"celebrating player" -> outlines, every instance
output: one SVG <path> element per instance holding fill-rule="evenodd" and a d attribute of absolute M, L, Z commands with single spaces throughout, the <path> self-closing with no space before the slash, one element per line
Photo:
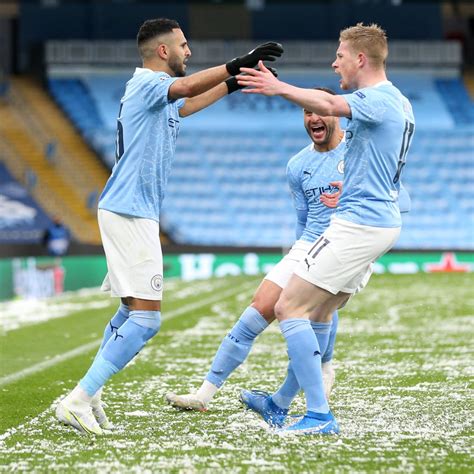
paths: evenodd
<path fill-rule="evenodd" d="M 202 410 L 206 410 L 208 403 L 234 370 L 243 363 L 250 351 L 255 338 L 275 319 L 274 306 L 299 261 L 305 256 L 313 241 L 319 237 L 329 224 L 330 218 L 337 203 L 343 178 L 345 146 L 343 142 L 344 132 L 340 129 L 339 118 L 328 116 L 320 116 L 308 110 L 304 110 L 304 125 L 312 143 L 304 148 L 288 162 L 287 175 L 297 215 L 296 241 L 289 252 L 266 276 L 258 288 L 251 303 L 244 311 L 237 322 L 221 343 L 206 377 L 197 393 L 181 395 L 170 393 L 166 396 L 169 403 L 180 408 Z M 281 426 L 287 414 L 289 405 L 300 389 L 290 365 L 287 377 L 281 388 L 271 396 L 260 391 L 261 408 L 260 413 L 267 422 L 273 425 Z M 312 328 L 317 338 L 323 355 L 322 365 L 328 397 L 335 379 L 331 361 L 337 326 L 338 315 L 336 310 L 332 321 L 312 322 Z M 245 404 L 248 397 L 245 391 L 241 396 Z M 330 94 L 336 94 L 329 89 L 320 88 Z"/>
<path fill-rule="evenodd" d="M 341 31 L 339 46 L 332 67 L 341 77 L 340 84 L 342 89 L 356 89 L 352 94 L 336 96 L 321 91 L 298 88 L 278 80 L 265 70 L 264 66 L 258 71 L 242 68 L 246 75 L 237 76 L 240 85 L 248 87 L 244 92 L 268 95 L 278 95 L 322 116 L 333 115 L 347 118 L 344 191 L 328 228 L 314 243 L 293 274 L 275 306 L 275 313 L 288 346 L 288 353 L 295 376 L 305 395 L 307 408 L 305 416 L 294 424 L 280 429 L 279 434 L 335 434 L 340 430 L 325 398 L 321 368 L 321 350 L 309 320 L 329 321 L 334 310 L 356 291 L 372 262 L 389 250 L 397 240 L 401 229 L 401 219 L 398 201 L 401 174 L 414 131 L 414 119 L 411 104 L 386 77 L 385 64 L 388 53 L 387 39 L 384 31 L 376 25 L 365 26 L 361 23 Z"/>
<path fill-rule="evenodd" d="M 226 64 L 201 71 L 186 77 L 186 64 L 192 53 L 177 21 L 166 19 L 146 20 L 138 32 L 137 41 L 143 67 L 137 68 L 133 76 L 127 83 L 124 95 L 121 100 L 117 124 L 116 149 L 116 163 L 99 201 L 98 221 L 107 262 L 108 272 L 102 288 L 121 299 L 121 304 L 105 329 L 102 345 L 91 366 L 79 383 L 57 406 L 56 415 L 59 420 L 85 433 L 102 434 L 103 430 L 111 427 L 101 404 L 101 389 L 109 378 L 123 368 L 161 328 L 161 303 L 163 287 L 163 267 L 159 233 L 160 210 L 168 177 L 175 152 L 175 146 L 181 119 L 210 105 L 228 93 L 239 89 L 234 77 L 243 66 L 254 67 L 261 60 L 273 61 L 283 53 L 281 45 L 274 43 L 262 44 L 243 56 L 232 59 Z"/>

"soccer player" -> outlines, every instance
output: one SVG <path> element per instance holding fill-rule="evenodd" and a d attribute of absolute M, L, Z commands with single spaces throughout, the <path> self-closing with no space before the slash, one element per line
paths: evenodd
<path fill-rule="evenodd" d="M 274 307 L 283 289 L 286 285 L 297 264 L 306 254 L 315 239 L 319 237 L 327 227 L 339 196 L 343 178 L 345 145 L 343 140 L 344 134 L 340 127 L 339 118 L 319 115 L 304 109 L 304 126 L 312 142 L 290 159 L 287 168 L 287 176 L 297 215 L 296 241 L 289 252 L 266 276 L 258 288 L 251 303 L 244 311 L 237 322 L 221 343 L 206 377 L 201 386 L 196 393 L 181 395 L 170 393 L 166 395 L 167 401 L 174 406 L 186 409 L 206 410 L 209 402 L 228 377 L 246 358 L 256 337 L 275 319 Z M 290 365 L 287 377 L 282 387 L 273 396 L 260 392 L 262 403 L 261 415 L 271 425 L 282 426 L 287 413 L 289 405 L 300 389 Z M 325 377 L 327 397 L 335 380 L 331 361 L 337 326 L 338 315 L 336 310 L 332 321 L 316 322 L 311 323 L 323 355 L 322 368 Z M 246 404 L 247 394 L 244 390 L 241 400 Z M 330 94 L 336 94 L 329 89 L 320 88 Z"/>
<path fill-rule="evenodd" d="M 298 105 L 323 116 L 332 115 L 347 118 L 344 190 L 329 227 L 312 245 L 283 290 L 275 307 L 275 313 L 288 346 L 288 353 L 295 376 L 305 395 L 307 412 L 297 423 L 280 429 L 279 434 L 338 434 L 339 428 L 325 397 L 321 369 L 321 352 L 318 341 L 311 327 L 310 321 L 329 321 L 332 313 L 356 291 L 372 262 L 388 251 L 395 244 L 401 229 L 401 219 L 398 198 L 400 186 L 400 177 L 414 132 L 414 118 L 411 104 L 392 83 L 387 80 L 385 66 L 388 50 L 386 34 L 377 24 L 366 26 L 360 23 L 341 31 L 336 57 L 331 67 L 341 76 L 340 84 L 342 89 L 355 89 L 351 94 L 334 96 L 323 91 L 298 88 L 276 79 L 262 67 L 257 71 L 241 68 L 248 75 L 236 76 L 240 85 L 247 87 L 243 92 L 281 96 Z"/>
<path fill-rule="evenodd" d="M 139 30 L 137 38 L 138 48 L 143 64 L 127 83 L 120 105 L 117 123 L 116 150 L 116 164 L 99 200 L 98 220 L 107 261 L 108 272 L 102 288 L 121 299 L 121 304 L 105 329 L 102 344 L 91 366 L 79 383 L 57 406 L 56 415 L 59 420 L 83 432 L 100 435 L 111 426 L 105 414 L 100 400 L 102 387 L 112 375 L 123 369 L 126 365 L 160 329 L 163 282 L 162 254 L 159 237 L 160 208 L 175 152 L 175 146 L 181 119 L 210 105 L 228 93 L 239 89 L 234 77 L 242 66 L 253 67 L 261 60 L 273 61 L 284 52 L 280 44 L 268 43 L 258 46 L 252 51 L 225 64 L 198 72 L 185 78 L 186 64 L 191 54 L 186 38 L 176 21 L 167 19 L 146 20 Z"/>

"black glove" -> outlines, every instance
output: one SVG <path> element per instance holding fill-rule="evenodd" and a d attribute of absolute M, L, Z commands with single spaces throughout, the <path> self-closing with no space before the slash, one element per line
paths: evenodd
<path fill-rule="evenodd" d="M 257 65 L 259 60 L 266 61 L 275 61 L 276 57 L 280 57 L 284 51 L 281 44 L 273 42 L 268 42 L 257 47 L 243 56 L 237 57 L 226 63 L 226 68 L 230 75 L 234 76 L 240 73 L 240 67 L 253 67 Z"/>
<path fill-rule="evenodd" d="M 224 82 L 226 83 L 228 90 L 228 94 L 230 94 L 236 91 L 237 90 L 242 89 L 246 86 L 239 85 L 237 80 L 235 77 L 231 77 Z M 276 69 L 271 67 L 267 67 L 270 71 L 275 77 L 279 77 Z"/>

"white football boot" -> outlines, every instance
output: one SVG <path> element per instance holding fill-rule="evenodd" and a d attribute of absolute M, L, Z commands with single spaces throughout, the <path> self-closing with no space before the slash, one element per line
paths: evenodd
<path fill-rule="evenodd" d="M 174 393 L 168 393 L 165 397 L 166 401 L 171 405 L 177 408 L 189 410 L 207 411 L 207 407 L 202 399 L 198 398 L 196 394 L 190 394 L 178 395 Z"/>
<path fill-rule="evenodd" d="M 90 404 L 82 400 L 74 399 L 71 394 L 59 402 L 56 408 L 56 418 L 63 424 L 71 426 L 83 434 L 103 435 L 102 429 L 99 425 L 93 413 Z"/>
<path fill-rule="evenodd" d="M 107 406 L 101 401 L 102 391 L 101 387 L 92 398 L 91 403 L 92 412 L 94 416 L 100 427 L 104 430 L 113 430 L 114 426 L 112 422 L 110 422 L 104 410 L 104 406 Z"/>

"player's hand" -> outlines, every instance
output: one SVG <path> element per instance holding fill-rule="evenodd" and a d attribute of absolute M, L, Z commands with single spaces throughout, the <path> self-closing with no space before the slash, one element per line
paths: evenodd
<path fill-rule="evenodd" d="M 343 186 L 343 182 L 341 181 L 336 181 L 328 183 L 332 186 L 338 188 L 338 190 L 334 193 L 322 193 L 320 197 L 320 202 L 321 202 L 325 205 L 330 208 L 336 208 L 338 204 L 340 195 L 341 195 Z"/>
<path fill-rule="evenodd" d="M 258 69 L 241 68 L 241 74 L 237 75 L 236 78 L 241 87 L 249 87 L 242 92 L 249 93 L 257 93 L 269 96 L 280 94 L 282 87 L 285 83 L 279 81 L 263 63 L 261 60 L 258 64 Z"/>
<path fill-rule="evenodd" d="M 275 61 L 275 59 L 283 54 L 283 48 L 281 44 L 274 42 L 269 42 L 258 46 L 247 54 L 233 59 L 226 64 L 227 70 L 232 77 L 240 73 L 240 67 L 254 68 L 260 60 L 270 61 Z"/>
<path fill-rule="evenodd" d="M 235 77 L 231 77 L 224 82 L 226 83 L 228 90 L 228 94 L 230 94 L 236 91 L 236 90 L 243 89 L 245 86 L 239 84 L 236 78 Z M 276 69 L 271 67 L 266 68 L 276 77 L 278 77 L 278 74 Z"/>

